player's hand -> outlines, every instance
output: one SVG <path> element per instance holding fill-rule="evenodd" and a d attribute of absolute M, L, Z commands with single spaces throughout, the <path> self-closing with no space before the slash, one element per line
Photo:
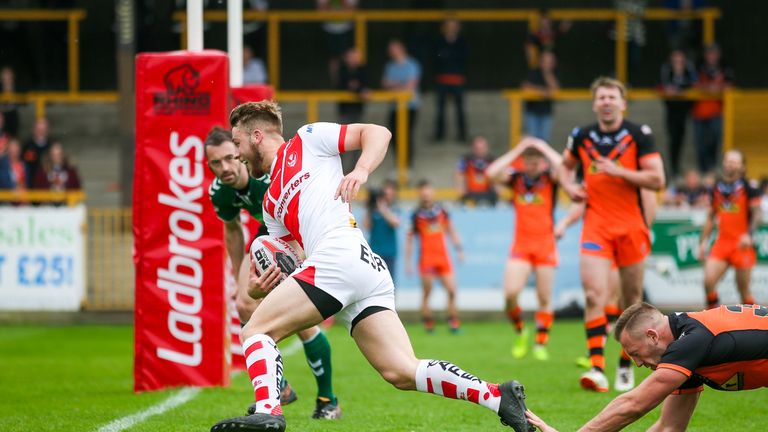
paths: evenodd
<path fill-rule="evenodd" d="M 261 276 L 257 276 L 255 272 L 255 265 L 251 260 L 250 273 L 248 284 L 248 293 L 250 297 L 256 299 L 263 298 L 272 291 L 283 278 L 283 274 L 276 264 L 272 264 Z"/>
<path fill-rule="evenodd" d="M 587 197 L 587 193 L 585 188 L 581 185 L 573 183 L 564 183 L 563 186 L 564 189 L 571 199 L 572 201 L 577 202 L 581 202 L 585 201 Z"/>
<path fill-rule="evenodd" d="M 564 235 L 566 231 L 566 226 L 563 224 L 559 223 L 555 226 L 554 231 L 554 235 L 556 240 L 560 240 Z"/>
<path fill-rule="evenodd" d="M 751 247 L 753 246 L 753 242 L 752 237 L 749 233 L 745 233 L 740 237 L 739 242 L 739 247 L 742 248 L 746 248 Z"/>
<path fill-rule="evenodd" d="M 703 261 L 705 259 L 706 255 L 706 251 L 707 247 L 705 242 L 701 242 L 698 247 L 696 256 L 699 261 Z"/>
<path fill-rule="evenodd" d="M 557 429 L 550 426 L 537 416 L 530 410 L 526 410 L 526 413 L 525 413 L 529 423 L 539 428 L 541 432 L 558 432 Z"/>
<path fill-rule="evenodd" d="M 456 253 L 457 258 L 460 263 L 462 263 L 465 261 L 465 257 L 464 252 L 463 250 L 458 250 Z"/>
<path fill-rule="evenodd" d="M 356 197 L 362 185 L 366 183 L 368 178 L 368 172 L 363 168 L 357 167 L 343 178 L 334 196 L 334 199 L 341 197 L 343 203 L 347 203 Z"/>
<path fill-rule="evenodd" d="M 613 160 L 606 158 L 601 158 L 595 161 L 595 162 L 598 173 L 604 173 L 608 175 L 616 177 L 620 175 L 621 169 Z"/>

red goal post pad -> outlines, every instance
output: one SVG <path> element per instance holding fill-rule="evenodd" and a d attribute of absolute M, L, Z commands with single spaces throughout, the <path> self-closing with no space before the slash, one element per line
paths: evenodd
<path fill-rule="evenodd" d="M 225 285 L 225 251 L 223 241 L 223 225 L 217 218 L 208 198 L 208 188 L 214 177 L 206 165 L 203 143 L 212 126 L 226 126 L 229 106 L 228 56 L 219 50 L 198 52 L 144 53 L 136 56 L 136 130 L 133 209 L 135 284 L 135 323 L 134 390 L 138 392 L 173 386 L 217 386 L 229 384 L 229 331 Z"/>

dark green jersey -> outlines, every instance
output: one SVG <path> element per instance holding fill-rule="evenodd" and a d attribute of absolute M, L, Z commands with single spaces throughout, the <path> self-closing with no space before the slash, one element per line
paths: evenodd
<path fill-rule="evenodd" d="M 219 218 L 226 222 L 232 221 L 238 217 L 242 208 L 244 208 L 258 221 L 263 222 L 262 205 L 265 193 L 269 186 L 269 181 L 267 176 L 256 179 L 249 176 L 249 181 L 248 186 L 245 190 L 239 191 L 232 187 L 222 184 L 217 177 L 211 184 L 209 191 L 209 197 Z"/>

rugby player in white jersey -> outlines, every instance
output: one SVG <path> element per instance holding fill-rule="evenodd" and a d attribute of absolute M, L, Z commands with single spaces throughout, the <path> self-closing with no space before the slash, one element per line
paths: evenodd
<path fill-rule="evenodd" d="M 280 108 L 273 102 L 247 102 L 235 108 L 230 115 L 233 137 L 253 176 L 270 175 L 270 186 L 264 198 L 264 220 L 271 235 L 296 243 L 304 249 L 307 257 L 302 266 L 282 281 L 274 269 L 263 274 L 251 287 L 251 295 L 269 293 L 240 332 L 248 370 L 256 397 L 256 412 L 251 415 L 224 420 L 214 425 L 211 431 L 282 431 L 286 427 L 279 400 L 279 383 L 284 368 L 276 343 L 299 330 L 315 325 L 334 314 L 345 323 L 362 353 L 383 378 L 399 389 L 417 391 L 470 401 L 489 408 L 517 432 L 535 430 L 526 420 L 523 387 L 514 380 L 499 385 L 486 382 L 446 361 L 417 359 L 407 334 L 395 311 L 394 286 L 384 261 L 372 252 L 350 212 L 349 202 L 384 158 L 392 134 L 385 128 L 371 124 L 350 124 L 316 123 L 303 126 L 287 143 L 283 138 Z M 340 153 L 362 149 L 360 157 L 354 169 L 345 177 L 342 172 Z"/>

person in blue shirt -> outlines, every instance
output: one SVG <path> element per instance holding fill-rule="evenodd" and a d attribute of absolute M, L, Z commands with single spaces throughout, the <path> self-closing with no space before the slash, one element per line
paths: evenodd
<path fill-rule="evenodd" d="M 421 76 L 421 66 L 414 58 L 410 57 L 403 43 L 399 40 L 394 39 L 389 42 L 388 53 L 391 60 L 386 64 L 382 81 L 383 88 L 387 90 L 400 91 L 412 91 L 412 96 L 408 104 L 408 163 L 409 167 L 413 167 L 413 150 L 415 146 L 413 140 L 413 133 L 417 119 L 418 110 L 420 106 L 419 87 Z M 397 149 L 396 104 L 393 103 L 390 110 L 389 119 L 389 128 L 392 133 L 393 139 L 392 148 Z"/>
<path fill-rule="evenodd" d="M 370 190 L 366 213 L 363 221 L 364 227 L 368 232 L 371 249 L 384 260 L 394 280 L 395 276 L 397 252 L 397 229 L 401 221 L 396 207 L 397 193 L 397 183 L 392 180 L 385 180 L 380 190 Z"/>

